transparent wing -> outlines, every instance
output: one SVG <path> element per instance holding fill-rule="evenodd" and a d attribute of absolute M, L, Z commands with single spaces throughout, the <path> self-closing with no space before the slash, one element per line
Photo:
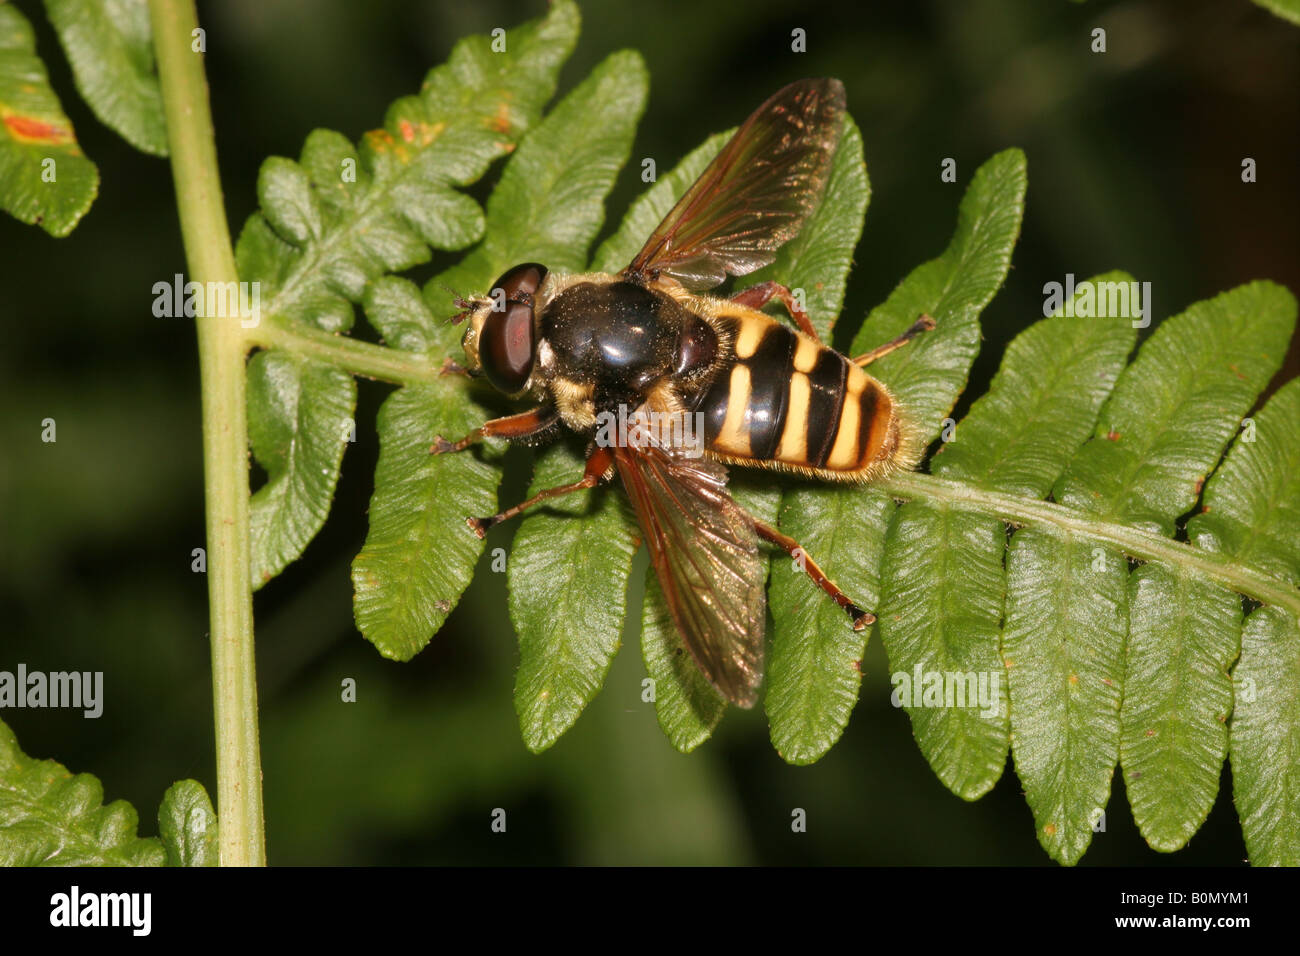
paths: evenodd
<path fill-rule="evenodd" d="M 651 446 L 616 448 L 616 465 L 632 502 L 674 622 L 699 667 L 725 697 L 746 709 L 754 704 L 762 677 L 765 616 L 764 574 L 752 521 L 727 492 L 725 469 L 714 463 L 688 457 L 678 449 Z"/>
<path fill-rule="evenodd" d="M 839 140 L 845 104 L 844 86 L 836 79 L 807 79 L 783 87 L 751 115 L 660 224 L 623 274 L 646 282 L 666 273 L 694 291 L 719 285 L 727 275 L 745 275 L 773 261 L 777 249 L 794 236 L 821 199 Z"/>

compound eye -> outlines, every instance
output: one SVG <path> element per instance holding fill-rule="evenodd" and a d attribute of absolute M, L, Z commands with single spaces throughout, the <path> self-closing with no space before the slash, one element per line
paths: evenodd
<path fill-rule="evenodd" d="M 543 265 L 529 262 L 515 266 L 502 275 L 493 286 L 493 290 L 501 288 L 506 303 L 523 302 L 531 305 L 533 297 L 544 280 L 548 271 Z"/>
<path fill-rule="evenodd" d="M 534 333 L 533 310 L 531 302 L 510 302 L 503 312 L 490 312 L 484 325 L 479 344 L 480 359 L 485 375 L 494 387 L 508 394 L 517 393 L 523 389 L 531 373 L 534 362 Z"/>
<path fill-rule="evenodd" d="M 499 278 L 492 288 L 493 309 L 485 321 L 479 343 L 479 356 L 485 375 L 496 388 L 509 394 L 521 391 L 530 376 L 534 361 L 534 318 L 533 299 L 549 271 L 539 263 L 523 263 L 510 269 Z M 498 311 L 497 304 L 505 305 Z"/>

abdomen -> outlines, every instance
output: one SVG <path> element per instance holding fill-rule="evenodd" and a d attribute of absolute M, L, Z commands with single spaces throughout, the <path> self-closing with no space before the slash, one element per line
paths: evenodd
<path fill-rule="evenodd" d="M 874 477 L 891 469 L 898 451 L 900 425 L 895 401 L 887 388 L 838 352 L 819 346 L 814 340 L 756 311 L 718 317 L 735 322 L 734 363 L 721 369 L 694 408 L 703 414 L 705 448 L 717 458 L 760 466 L 783 466 L 829 478 L 853 480 Z"/>

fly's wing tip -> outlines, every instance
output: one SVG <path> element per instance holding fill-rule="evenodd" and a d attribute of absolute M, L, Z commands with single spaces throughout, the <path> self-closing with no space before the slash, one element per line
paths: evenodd
<path fill-rule="evenodd" d="M 736 673 L 725 675 L 731 679 L 725 681 L 711 680 L 716 690 L 733 705 L 741 709 L 748 710 L 752 709 L 758 701 L 760 688 L 763 682 L 763 675 L 760 662 L 760 669 L 752 673 Z"/>

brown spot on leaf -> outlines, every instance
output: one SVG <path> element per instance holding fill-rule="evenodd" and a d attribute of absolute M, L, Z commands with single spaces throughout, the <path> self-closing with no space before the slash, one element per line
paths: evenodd
<path fill-rule="evenodd" d="M 377 153 L 387 153 L 394 156 L 403 163 L 409 162 L 410 156 L 409 150 L 386 130 L 379 129 L 366 132 L 365 138 L 370 148 Z"/>
<path fill-rule="evenodd" d="M 1079 680 L 1077 674 L 1070 674 L 1068 679 L 1071 684 L 1077 684 Z"/>
<path fill-rule="evenodd" d="M 22 142 L 50 145 L 63 145 L 75 142 L 71 130 L 29 117 L 13 114 L 7 114 L 2 117 L 5 126 L 13 138 Z"/>
<path fill-rule="evenodd" d="M 1154 729 L 1149 729 L 1144 732 L 1145 737 L 1153 737 L 1157 735 L 1157 731 Z"/>
<path fill-rule="evenodd" d="M 488 119 L 487 124 L 492 130 L 503 135 L 509 134 L 510 128 L 510 121 L 509 110 L 507 105 L 504 101 L 499 103 L 493 116 Z"/>
<path fill-rule="evenodd" d="M 400 135 L 405 142 L 410 143 L 414 142 L 415 136 L 415 130 L 412 124 L 408 120 L 402 119 L 399 124 Z"/>
<path fill-rule="evenodd" d="M 1049 823 L 1044 826 L 1044 833 L 1050 836 L 1055 835 L 1057 829 L 1055 823 Z"/>
<path fill-rule="evenodd" d="M 441 612 L 446 613 L 450 611 L 452 606 L 450 602 L 444 599 L 441 599 L 434 602 L 436 608 Z"/>
<path fill-rule="evenodd" d="M 1119 432 L 1113 428 L 1110 428 L 1105 436 L 1106 439 L 1110 441 L 1117 441 L 1121 437 Z"/>

